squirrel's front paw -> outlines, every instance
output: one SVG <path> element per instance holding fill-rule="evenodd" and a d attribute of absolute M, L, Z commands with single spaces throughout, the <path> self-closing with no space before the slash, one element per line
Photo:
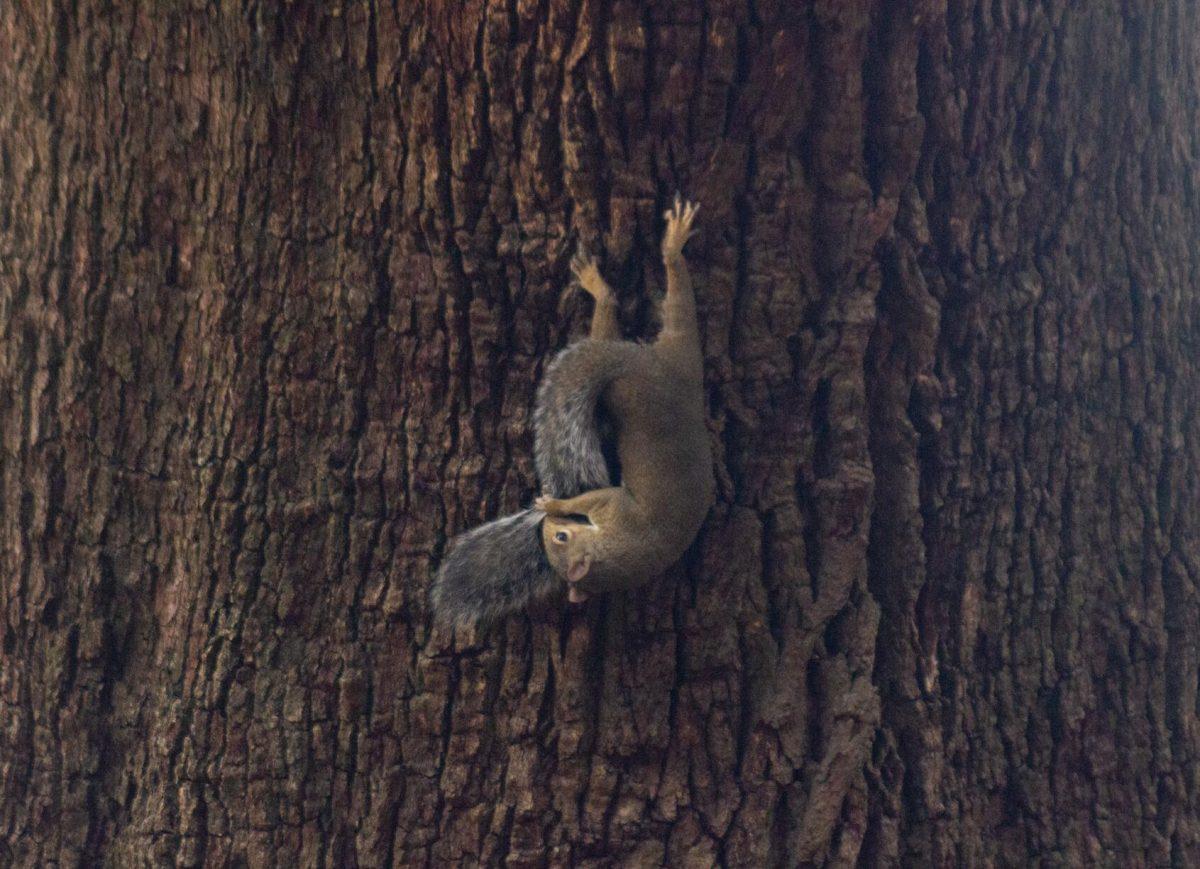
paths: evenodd
<path fill-rule="evenodd" d="M 556 499 L 546 495 L 542 495 L 535 498 L 533 504 L 533 508 L 547 513 L 551 513 L 556 503 Z"/>
<path fill-rule="evenodd" d="M 683 200 L 677 192 L 673 207 L 664 212 L 664 218 L 667 224 L 662 243 L 662 251 L 664 260 L 670 260 L 681 256 L 683 248 L 687 241 L 697 231 L 692 228 L 699 204 Z"/>

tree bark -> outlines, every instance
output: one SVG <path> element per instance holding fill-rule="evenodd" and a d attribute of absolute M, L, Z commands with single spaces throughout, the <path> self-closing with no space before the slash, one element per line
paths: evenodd
<path fill-rule="evenodd" d="M 129 3 L 29 1 L 0 12 L 0 863 L 7 865 L 985 865 L 1197 865 L 1200 861 L 1200 598 L 1200 393 L 1199 12 L 1190 2 L 729 0 L 725 2 Z M 529 417 L 544 361 L 585 326 L 586 305 L 561 297 L 576 239 L 601 254 L 628 336 L 653 334 L 661 208 L 677 189 L 703 202 L 701 234 L 688 246 L 699 300 L 719 501 L 682 565 L 635 593 L 514 616 L 492 631 L 456 634 L 433 625 L 426 595 L 450 535 L 528 503 L 535 493 Z"/>

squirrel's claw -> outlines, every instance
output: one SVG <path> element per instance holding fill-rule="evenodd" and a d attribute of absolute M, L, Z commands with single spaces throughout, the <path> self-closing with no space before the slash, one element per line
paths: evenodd
<path fill-rule="evenodd" d="M 586 248 L 580 245 L 570 260 L 570 269 L 572 273 L 577 279 L 582 280 L 584 274 L 591 269 L 596 267 L 596 261 Z"/>
<path fill-rule="evenodd" d="M 573 285 L 582 289 L 595 299 L 600 299 L 609 295 L 609 291 L 599 271 L 597 261 L 586 248 L 580 245 L 577 249 L 570 262 L 570 269 L 574 279 Z"/>
<path fill-rule="evenodd" d="M 699 209 L 699 204 L 691 201 L 685 200 L 677 193 L 672 207 L 664 212 L 664 218 L 667 225 L 662 244 L 664 257 L 672 257 L 680 255 L 684 246 L 688 240 L 699 231 L 692 226 Z"/>

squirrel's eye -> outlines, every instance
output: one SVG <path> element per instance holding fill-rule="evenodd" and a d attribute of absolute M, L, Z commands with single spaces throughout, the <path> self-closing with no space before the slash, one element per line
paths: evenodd
<path fill-rule="evenodd" d="M 558 542 L 563 543 L 567 542 L 569 538 L 569 534 L 565 531 L 560 530 L 554 534 L 554 539 Z"/>

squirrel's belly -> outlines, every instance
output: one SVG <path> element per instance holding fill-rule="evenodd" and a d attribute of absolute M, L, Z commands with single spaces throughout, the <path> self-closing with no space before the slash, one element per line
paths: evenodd
<path fill-rule="evenodd" d="M 622 484 L 636 504 L 636 515 L 621 517 L 619 533 L 614 534 L 613 551 L 621 563 L 616 572 L 622 575 L 621 586 L 633 585 L 661 573 L 674 564 L 694 540 L 712 504 L 715 485 L 712 456 L 704 415 L 702 394 L 688 385 L 660 382 L 652 378 L 621 378 L 613 383 L 606 396 L 613 417 L 621 422 L 616 434 Z"/>

